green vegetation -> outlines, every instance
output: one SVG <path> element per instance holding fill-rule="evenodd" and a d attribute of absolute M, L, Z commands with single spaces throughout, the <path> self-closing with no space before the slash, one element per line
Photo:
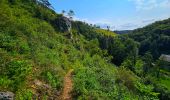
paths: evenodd
<path fill-rule="evenodd" d="M 137 29 L 133 31 L 128 34 L 129 37 L 134 39 L 136 41 L 140 42 L 140 45 L 139 52 L 142 56 L 143 55 L 147 52 L 150 51 L 155 60 L 156 59 L 162 54 L 170 54 L 170 26 L 169 28 L 170 24 L 170 17 L 169 19 L 161 21 L 155 22 L 155 23 L 150 25 L 143 28 Z"/>
<path fill-rule="evenodd" d="M 156 22 L 143 28 L 137 29 L 127 34 L 127 36 L 133 39 L 138 42 L 139 42 L 139 53 L 142 57 L 143 55 L 143 60 L 145 63 L 143 69 L 144 67 L 144 77 L 149 75 L 150 79 L 150 83 L 151 81 L 153 85 L 154 83 L 155 89 L 156 91 L 161 93 L 159 96 L 160 99 L 169 99 L 169 92 L 170 94 L 169 87 L 170 82 L 169 78 L 170 74 L 169 73 L 170 70 L 169 69 L 170 64 L 166 61 L 159 60 L 158 58 L 159 58 L 161 54 L 170 54 L 170 33 L 170 19 L 166 19 L 166 20 Z"/>
<path fill-rule="evenodd" d="M 141 51 L 143 41 L 139 41 L 135 38 L 131 38 L 139 33 L 132 33 L 127 36 L 122 35 L 118 35 L 108 30 L 104 30 L 92 25 L 78 21 L 71 21 L 72 27 L 71 34 L 67 31 L 67 26 L 60 19 L 64 15 L 55 13 L 51 8 L 52 8 L 48 0 L 1 0 L 0 3 L 0 91 L 10 91 L 14 93 L 16 100 L 49 99 L 59 98 L 63 88 L 63 79 L 66 73 L 70 69 L 74 69 L 73 76 L 73 90 L 71 94 L 73 99 L 84 100 L 104 100 L 102 99 L 111 100 L 150 100 L 170 98 L 169 95 L 170 91 L 169 86 L 170 79 L 169 78 L 169 71 L 161 68 L 164 62 L 160 60 L 156 61 L 154 52 L 148 48 L 147 52 Z M 168 33 L 163 34 L 164 33 L 163 29 L 169 26 L 164 25 L 158 28 L 163 35 L 161 40 L 164 47 L 170 43 L 168 40 Z M 156 25 L 152 25 L 153 28 L 162 23 L 166 24 L 169 20 L 161 22 L 157 22 Z M 70 10 L 70 17 L 73 17 L 74 11 Z M 146 38 L 146 43 L 151 40 Z M 167 49 L 161 52 L 168 52 Z M 72 38 L 67 38 L 70 34 Z M 61 26 L 63 30 L 59 30 Z M 154 43 L 150 44 L 154 46 Z"/>

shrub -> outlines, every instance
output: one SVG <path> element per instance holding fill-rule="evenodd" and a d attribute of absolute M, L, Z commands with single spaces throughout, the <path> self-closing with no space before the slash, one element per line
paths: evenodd
<path fill-rule="evenodd" d="M 17 91 L 16 94 L 15 99 L 18 100 L 33 100 L 33 94 L 31 90 L 27 89 L 21 89 Z"/>
<path fill-rule="evenodd" d="M 151 85 L 146 85 L 141 82 L 137 81 L 135 85 L 136 88 L 141 94 L 142 95 L 146 98 L 153 99 L 158 99 L 158 97 L 159 93 L 153 92 L 154 87 Z"/>
<path fill-rule="evenodd" d="M 75 76 L 74 79 L 74 91 L 77 96 L 79 95 L 82 96 L 80 95 L 84 95 L 88 96 L 89 92 L 93 90 L 98 90 L 99 88 L 99 84 L 97 80 L 94 75 L 95 75 L 93 71 L 88 68 L 83 68 L 79 69 L 76 69 L 74 73 L 77 73 L 73 76 Z"/>
<path fill-rule="evenodd" d="M 48 70 L 45 71 L 41 73 L 43 79 L 54 88 L 59 89 L 60 89 L 62 85 L 62 81 L 61 77 L 58 76 L 57 73 L 52 72 Z"/>
<path fill-rule="evenodd" d="M 0 90 L 4 90 L 9 89 L 9 88 L 13 83 L 13 81 L 9 79 L 5 76 L 0 76 Z"/>
<path fill-rule="evenodd" d="M 122 67 L 118 68 L 118 69 L 116 73 L 116 83 L 120 84 L 124 84 L 129 90 L 135 90 L 135 83 L 137 79 L 134 74 L 134 73 L 127 69 L 123 67 Z"/>
<path fill-rule="evenodd" d="M 7 80 L 13 81 L 13 83 L 11 87 L 7 87 L 10 88 L 12 87 L 15 91 L 16 90 L 20 87 L 22 86 L 25 81 L 27 76 L 28 76 L 32 69 L 32 66 L 27 63 L 29 62 L 22 60 L 13 60 L 6 64 L 6 67 L 4 71 L 6 72 L 4 72 L 4 76 L 5 76 L 9 79 Z M 8 85 L 7 83 L 6 85 Z"/>

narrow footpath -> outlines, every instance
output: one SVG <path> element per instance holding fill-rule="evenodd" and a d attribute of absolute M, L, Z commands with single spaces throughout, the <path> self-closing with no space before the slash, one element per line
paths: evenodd
<path fill-rule="evenodd" d="M 70 69 L 67 73 L 64 78 L 64 87 L 63 92 L 61 98 L 61 100 L 72 100 L 72 98 L 71 94 L 70 94 L 73 88 L 72 77 L 72 75 L 73 69 Z"/>

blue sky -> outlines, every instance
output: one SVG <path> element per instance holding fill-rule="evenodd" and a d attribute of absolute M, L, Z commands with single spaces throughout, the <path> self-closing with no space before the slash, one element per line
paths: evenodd
<path fill-rule="evenodd" d="M 100 25 L 102 28 L 106 28 L 107 25 L 111 26 L 112 31 L 113 30 L 126 30 L 133 29 L 145 26 L 158 20 L 166 19 L 170 17 L 170 0 L 49 0 L 52 5 L 57 13 L 61 13 L 62 10 L 69 11 L 71 8 L 75 13 L 74 19 L 84 21 L 88 23 Z"/>

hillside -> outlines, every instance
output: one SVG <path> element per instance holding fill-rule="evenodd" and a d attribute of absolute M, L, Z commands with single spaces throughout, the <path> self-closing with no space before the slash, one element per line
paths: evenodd
<path fill-rule="evenodd" d="M 162 54 L 170 54 L 170 18 L 162 21 L 158 21 L 154 23 L 143 28 L 137 29 L 133 31 L 130 34 L 129 32 L 129 37 L 134 39 L 136 41 L 140 42 L 140 54 L 143 54 L 147 52 L 147 51 L 151 52 L 155 59 L 159 57 Z"/>
<path fill-rule="evenodd" d="M 113 32 L 95 27 L 80 21 L 75 21 L 53 11 L 48 1 L 49 0 L 1 0 L 0 3 L 0 99 L 11 97 L 17 100 L 51 100 L 55 99 L 59 100 L 65 98 L 76 100 L 126 100 L 138 100 L 136 99 L 145 100 L 166 98 L 170 98 L 169 95 L 168 85 L 169 81 L 164 78 L 160 81 L 166 81 L 167 84 L 159 85 L 154 85 L 160 82 L 154 73 L 158 74 L 159 62 L 157 68 L 149 68 L 152 62 L 150 54 L 146 54 L 143 58 L 138 55 L 138 48 L 140 44 L 127 36 L 118 35 Z M 165 72 L 169 74 L 169 72 L 165 70 L 160 70 Z M 161 71 L 159 77 L 163 76 Z"/>
<path fill-rule="evenodd" d="M 127 36 L 133 39 L 139 43 L 139 52 L 140 56 L 152 57 L 151 58 L 153 63 L 159 65 L 152 65 L 150 64 L 151 69 L 157 69 L 159 73 L 156 74 L 156 77 L 158 78 L 152 77 L 156 79 L 154 79 L 153 84 L 155 84 L 156 88 L 155 87 L 156 91 L 162 91 L 162 94 L 160 95 L 160 99 L 164 100 L 166 97 L 166 99 L 170 97 L 165 95 L 169 95 L 169 88 L 170 86 L 167 84 L 170 84 L 170 76 L 169 72 L 170 60 L 169 62 L 165 61 L 160 61 L 161 57 L 165 55 L 170 55 L 170 17 L 169 19 L 158 21 L 145 27 L 134 30 L 128 34 L 125 36 Z M 153 71 L 149 71 L 150 74 L 153 74 Z M 165 58 L 168 59 L 170 58 Z M 150 75 L 153 76 L 155 75 Z M 148 58 L 147 60 L 149 60 Z M 148 56 L 149 55 L 151 56 Z"/>

